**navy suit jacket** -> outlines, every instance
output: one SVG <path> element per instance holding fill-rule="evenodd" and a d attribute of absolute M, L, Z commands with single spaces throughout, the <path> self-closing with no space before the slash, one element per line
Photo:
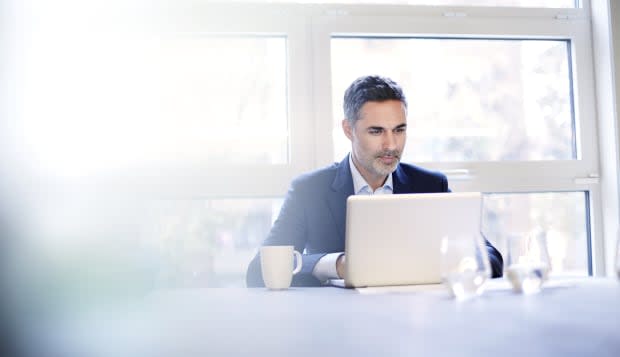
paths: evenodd
<path fill-rule="evenodd" d="M 302 175 L 293 181 L 285 199 L 279 215 L 263 245 L 294 245 L 296 251 L 304 252 L 302 270 L 294 276 L 292 286 L 318 286 L 322 283 L 311 274 L 318 260 L 328 253 L 343 252 L 345 247 L 345 232 L 346 202 L 348 197 L 355 194 L 348 155 L 343 161 L 322 169 Z M 433 172 L 408 164 L 400 163 L 393 173 L 393 194 L 449 192 L 447 177 L 439 172 Z M 264 286 L 260 265 L 260 260 L 258 252 L 248 266 L 246 281 L 248 287 Z M 487 240 L 487 247 L 494 277 L 502 275 L 503 262 L 500 254 Z"/>

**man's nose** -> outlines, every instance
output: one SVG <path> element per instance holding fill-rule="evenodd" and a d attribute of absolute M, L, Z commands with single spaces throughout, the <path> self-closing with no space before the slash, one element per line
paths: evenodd
<path fill-rule="evenodd" d="M 384 136 L 383 145 L 383 150 L 395 150 L 396 148 L 397 139 L 393 132 L 389 132 L 391 131 L 386 131 Z"/>

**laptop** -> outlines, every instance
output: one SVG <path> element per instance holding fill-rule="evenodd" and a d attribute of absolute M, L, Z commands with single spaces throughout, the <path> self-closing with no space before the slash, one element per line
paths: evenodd
<path fill-rule="evenodd" d="M 330 281 L 330 285 L 352 288 L 383 286 L 429 284 L 437 284 L 441 282 L 440 271 L 440 245 L 442 237 L 449 235 L 466 234 L 479 234 L 481 217 L 481 194 L 477 192 L 469 193 L 438 193 L 379 195 L 374 196 L 362 195 L 350 196 L 347 201 L 345 252 L 346 256 L 345 265 L 346 280 L 334 279 Z"/>

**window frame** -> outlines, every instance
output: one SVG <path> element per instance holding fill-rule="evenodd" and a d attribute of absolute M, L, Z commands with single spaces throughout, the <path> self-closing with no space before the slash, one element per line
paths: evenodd
<path fill-rule="evenodd" d="M 157 33 L 161 36 L 171 37 L 178 36 L 207 37 L 220 35 L 227 36 L 284 36 L 286 40 L 286 77 L 288 129 L 288 164 L 258 164 L 218 165 L 210 164 L 206 166 L 189 168 L 183 167 L 177 171 L 163 175 L 155 175 L 148 168 L 138 174 L 153 177 L 151 190 L 156 190 L 162 196 L 187 197 L 211 197 L 246 198 L 273 197 L 282 196 L 292 179 L 299 174 L 312 169 L 313 153 L 308 149 L 312 144 L 312 136 L 307 134 L 313 131 L 310 106 L 305 98 L 311 97 L 310 89 L 307 85 L 312 78 L 306 69 L 312 65 L 307 59 L 310 48 L 305 45 L 309 40 L 309 33 L 306 28 L 307 17 L 293 8 L 260 4 L 216 3 L 197 8 L 195 12 L 174 14 L 171 21 Z"/>
<path fill-rule="evenodd" d="M 585 192 L 587 220 L 590 229 L 588 238 L 589 274 L 600 275 L 604 273 L 603 241 L 601 227 L 601 194 L 599 186 L 599 161 L 597 139 L 597 125 L 594 89 L 589 12 L 585 6 L 577 9 L 470 8 L 394 6 L 392 11 L 368 6 L 343 6 L 336 10 L 328 10 L 327 14 L 313 18 L 314 63 L 317 167 L 333 161 L 333 145 L 331 135 L 319 135 L 332 132 L 332 95 L 324 95 L 331 90 L 331 59 L 330 42 L 332 36 L 368 36 L 405 37 L 488 38 L 568 40 L 570 45 L 572 75 L 571 90 L 573 97 L 575 128 L 575 138 L 578 155 L 575 160 L 437 162 L 415 162 L 424 167 L 447 173 L 452 191 L 477 191 L 493 193 L 563 192 L 568 191 Z"/>
<path fill-rule="evenodd" d="M 282 197 L 294 177 L 307 171 L 333 163 L 330 42 L 332 35 L 443 36 L 453 38 L 499 38 L 558 39 L 570 41 L 573 94 L 576 126 L 575 139 L 579 154 L 577 160 L 496 162 L 426 162 L 419 165 L 447 173 L 453 191 L 476 191 L 499 193 L 582 191 L 586 192 L 592 263 L 593 275 L 604 275 L 601 192 L 599 181 L 599 153 L 592 45 L 591 21 L 589 1 L 584 0 L 577 9 L 391 5 L 285 4 L 232 3 L 204 4 L 190 14 L 175 14 L 172 32 L 267 34 L 283 34 L 287 36 L 290 152 L 289 165 L 222 167 L 215 168 L 224 175 L 211 175 L 213 168 L 198 168 L 195 172 L 183 171 L 181 181 L 189 184 L 180 188 L 176 177 L 171 191 L 177 196 L 228 197 Z"/>

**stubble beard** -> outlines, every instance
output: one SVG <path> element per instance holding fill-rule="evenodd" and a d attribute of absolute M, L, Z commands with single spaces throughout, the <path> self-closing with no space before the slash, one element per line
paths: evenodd
<path fill-rule="evenodd" d="M 396 168 L 400 162 L 401 154 L 399 151 L 391 151 L 389 152 L 383 152 L 376 154 L 372 163 L 372 168 L 375 173 L 379 176 L 387 176 L 396 170 Z M 389 165 L 384 164 L 380 159 L 384 156 L 391 156 L 395 159 L 393 163 Z"/>
<path fill-rule="evenodd" d="M 373 170 L 378 174 L 382 176 L 387 176 L 396 170 L 396 168 L 400 161 L 399 157 L 390 165 L 386 165 L 381 162 L 380 158 L 376 158 L 373 162 Z"/>

